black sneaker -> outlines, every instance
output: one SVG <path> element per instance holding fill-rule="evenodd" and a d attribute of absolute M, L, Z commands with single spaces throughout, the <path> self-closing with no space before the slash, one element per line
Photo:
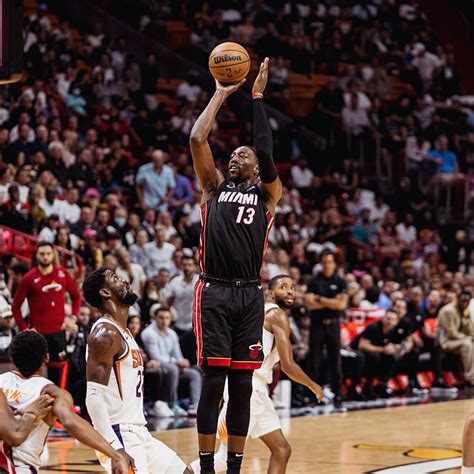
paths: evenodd
<path fill-rule="evenodd" d="M 343 400 L 341 396 L 335 396 L 333 400 L 333 405 L 335 409 L 341 409 L 343 405 L 342 404 Z"/>
<path fill-rule="evenodd" d="M 347 401 L 364 401 L 367 399 L 366 398 L 363 394 L 359 393 L 355 387 L 351 387 L 348 392 L 346 398 Z"/>
<path fill-rule="evenodd" d="M 381 398 L 386 399 L 391 397 L 393 393 L 387 386 L 383 384 L 380 384 L 375 387 L 375 392 L 378 398 Z"/>
<path fill-rule="evenodd" d="M 429 391 L 428 389 L 424 388 L 419 384 L 418 380 L 414 380 L 409 382 L 409 385 L 407 390 L 407 394 L 421 395 L 424 394 L 428 393 Z"/>
<path fill-rule="evenodd" d="M 377 399 L 377 396 L 372 387 L 364 387 L 363 394 L 364 398 L 368 401 L 373 401 Z"/>

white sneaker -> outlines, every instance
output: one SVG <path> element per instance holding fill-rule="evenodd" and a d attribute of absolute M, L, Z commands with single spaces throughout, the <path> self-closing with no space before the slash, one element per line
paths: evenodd
<path fill-rule="evenodd" d="M 187 412 L 188 416 L 196 416 L 197 414 L 197 404 L 193 404 L 195 403 L 188 405 L 188 409 Z"/>
<path fill-rule="evenodd" d="M 170 416 L 181 417 L 187 416 L 187 412 L 176 403 L 172 407 L 171 405 L 170 410 L 172 414 L 172 415 Z"/>
<path fill-rule="evenodd" d="M 150 410 L 150 414 L 153 416 L 163 418 L 173 417 L 174 416 L 174 412 L 170 409 L 167 403 L 159 400 L 155 402 L 152 409 Z"/>

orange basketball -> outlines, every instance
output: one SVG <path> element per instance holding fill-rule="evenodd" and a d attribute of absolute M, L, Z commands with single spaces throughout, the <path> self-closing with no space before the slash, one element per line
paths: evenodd
<path fill-rule="evenodd" d="M 250 69 L 250 57 L 245 48 L 238 44 L 233 42 L 225 42 L 215 47 L 209 57 L 208 63 L 209 69 L 213 77 L 222 83 L 235 83 L 240 81 L 247 76 Z"/>

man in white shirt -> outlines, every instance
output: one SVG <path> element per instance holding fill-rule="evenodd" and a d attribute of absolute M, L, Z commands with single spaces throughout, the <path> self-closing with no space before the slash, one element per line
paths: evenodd
<path fill-rule="evenodd" d="M 397 234 L 402 241 L 406 244 L 410 244 L 416 241 L 417 233 L 416 229 L 413 224 L 413 215 L 410 213 L 406 213 L 402 222 L 399 223 L 396 227 Z"/>
<path fill-rule="evenodd" d="M 70 224 L 74 224 L 78 222 L 81 214 L 81 210 L 77 203 L 79 200 L 79 192 L 77 188 L 72 188 L 67 191 L 66 200 L 62 202 L 60 217 L 63 222 Z"/>
<path fill-rule="evenodd" d="M 348 81 L 347 87 L 347 91 L 343 95 L 344 103 L 346 107 L 350 107 L 353 101 L 352 96 L 356 95 L 357 99 L 357 109 L 361 110 L 366 112 L 370 110 L 371 106 L 371 102 L 367 95 L 361 90 L 358 80 L 354 79 Z"/>
<path fill-rule="evenodd" d="M 59 216 L 56 214 L 51 214 L 47 220 L 47 225 L 43 227 L 43 228 L 38 235 L 38 240 L 49 243 L 54 244 L 56 237 L 57 233 L 57 229 L 59 225 Z"/>
<path fill-rule="evenodd" d="M 25 204 L 28 200 L 30 189 L 29 185 L 31 181 L 30 172 L 30 166 L 23 166 L 19 171 L 17 175 L 17 183 L 20 195 L 20 200 L 21 204 Z"/>
<path fill-rule="evenodd" d="M 118 276 L 124 280 L 129 282 L 132 290 L 136 294 L 141 297 L 143 292 L 143 288 L 146 280 L 146 275 L 141 265 L 132 262 L 129 252 L 125 247 L 121 247 L 116 250 L 115 254 L 118 260 L 118 267 L 114 270 Z"/>
<path fill-rule="evenodd" d="M 171 409 L 177 417 L 187 413 L 177 404 L 178 386 L 181 378 L 189 382 L 190 400 L 190 405 L 188 410 L 188 414 L 195 414 L 201 390 L 202 378 L 200 371 L 196 368 L 192 368 L 189 360 L 184 358 L 180 348 L 177 334 L 169 327 L 171 323 L 171 313 L 169 308 L 161 306 L 156 311 L 154 317 L 155 321 L 148 326 L 142 333 L 141 337 L 147 353 L 151 359 L 160 362 L 160 366 L 169 377 L 169 392 L 167 398 Z"/>
<path fill-rule="evenodd" d="M 36 135 L 34 130 L 29 124 L 31 119 L 28 113 L 24 112 L 20 114 L 19 123 L 13 127 L 10 131 L 9 139 L 9 143 L 11 144 L 23 136 L 26 142 L 31 143 L 35 141 Z"/>
<path fill-rule="evenodd" d="M 47 188 L 45 194 L 45 198 L 41 199 L 39 203 L 41 208 L 45 211 L 46 216 L 49 216 L 53 214 L 57 214 L 61 220 L 62 205 L 62 201 L 56 198 L 57 192 L 55 188 Z"/>
<path fill-rule="evenodd" d="M 293 166 L 290 171 L 291 176 L 294 184 L 297 188 L 307 188 L 311 186 L 313 182 L 314 178 L 314 174 L 311 169 L 308 168 L 308 163 L 306 159 L 300 158 L 297 165 Z"/>
<path fill-rule="evenodd" d="M 359 107 L 359 100 L 357 94 L 351 94 L 351 101 L 349 106 L 345 105 L 342 111 L 342 121 L 344 130 L 349 134 L 353 136 L 359 136 L 363 134 L 366 128 L 370 127 L 370 122 L 367 114 L 367 110 L 363 108 Z"/>
<path fill-rule="evenodd" d="M 149 263 L 145 269 L 146 274 L 148 278 L 152 278 L 156 276 L 161 268 L 164 268 L 170 270 L 172 262 L 172 257 L 175 250 L 175 246 L 165 240 L 166 228 L 162 225 L 157 225 L 156 230 L 155 241 L 147 243 L 144 247 L 149 256 Z"/>
<path fill-rule="evenodd" d="M 181 259 L 180 266 L 182 273 L 174 277 L 169 283 L 166 288 L 169 295 L 167 305 L 174 310 L 174 331 L 178 334 L 181 348 L 184 356 L 195 364 L 196 362 L 196 341 L 193 330 L 192 323 L 192 316 L 194 297 L 194 287 L 199 278 L 196 272 L 196 264 L 193 256 L 188 256 L 184 255 Z"/>
<path fill-rule="evenodd" d="M 370 222 L 382 222 L 384 219 L 387 213 L 390 209 L 388 205 L 384 202 L 382 194 L 376 194 L 375 199 L 374 207 L 370 207 Z"/>
<path fill-rule="evenodd" d="M 183 98 L 188 102 L 192 104 L 197 101 L 202 90 L 200 86 L 195 82 L 194 78 L 191 74 L 187 79 L 187 80 L 183 82 L 177 87 L 176 92 L 177 97 Z"/>
<path fill-rule="evenodd" d="M 2 167 L 0 170 L 0 205 L 6 203 L 9 199 L 8 189 L 12 181 L 13 176 L 10 167 Z"/>
<path fill-rule="evenodd" d="M 136 243 L 132 244 L 129 248 L 130 257 L 133 262 L 138 264 L 145 270 L 149 266 L 150 260 L 148 253 L 145 247 L 145 245 L 149 243 L 148 233 L 144 230 L 138 230 L 136 238 Z"/>
<path fill-rule="evenodd" d="M 194 297 L 194 287 L 199 278 L 196 272 L 196 265 L 193 256 L 183 256 L 181 260 L 181 267 L 182 273 L 171 280 L 167 286 L 168 291 L 170 296 L 167 302 L 168 306 L 174 308 L 175 313 L 174 330 L 180 335 L 193 330 L 192 323 L 192 313 Z"/>
<path fill-rule="evenodd" d="M 434 54 L 427 51 L 425 47 L 422 43 L 415 43 L 413 48 L 412 53 L 414 57 L 412 63 L 418 70 L 422 81 L 424 86 L 424 90 L 426 91 L 430 88 L 435 74 L 442 64 L 439 58 Z"/>
<path fill-rule="evenodd" d="M 137 196 L 140 204 L 143 208 L 148 207 L 155 209 L 162 208 L 166 209 L 170 198 L 176 185 L 173 172 L 171 168 L 165 164 L 166 154 L 161 150 L 155 150 L 152 154 L 152 162 L 143 165 L 139 168 L 135 179 Z"/>

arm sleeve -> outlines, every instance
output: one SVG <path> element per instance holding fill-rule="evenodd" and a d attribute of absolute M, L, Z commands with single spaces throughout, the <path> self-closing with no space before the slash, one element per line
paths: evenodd
<path fill-rule="evenodd" d="M 113 429 L 108 412 L 107 407 L 104 401 L 106 386 L 93 382 L 87 382 L 86 405 L 94 427 L 115 450 L 124 448 Z"/>
<path fill-rule="evenodd" d="M 12 312 L 15 319 L 17 325 L 20 331 L 24 331 L 28 327 L 23 318 L 21 311 L 21 307 L 27 295 L 28 279 L 25 277 L 21 279 L 13 300 L 12 308 Z"/>
<path fill-rule="evenodd" d="M 81 300 L 82 300 L 80 292 L 78 290 L 74 281 L 66 269 L 66 278 L 67 290 L 71 296 L 72 302 L 72 315 L 77 316 L 79 312 L 81 304 Z"/>
<path fill-rule="evenodd" d="M 253 106 L 254 134 L 254 144 L 259 164 L 260 176 L 263 183 L 269 184 L 276 180 L 278 176 L 277 169 L 273 161 L 273 142 L 272 133 L 262 99 L 253 99 Z"/>

